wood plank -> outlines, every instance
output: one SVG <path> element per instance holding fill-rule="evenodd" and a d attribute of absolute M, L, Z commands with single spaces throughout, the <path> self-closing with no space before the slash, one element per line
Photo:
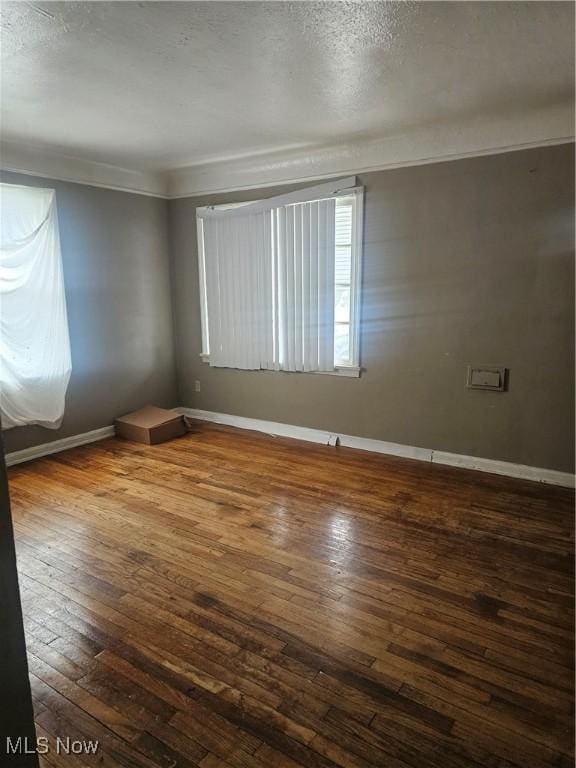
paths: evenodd
<path fill-rule="evenodd" d="M 111 439 L 12 468 L 10 478 L 19 571 L 37 725 L 41 734 L 101 739 L 99 761 L 79 755 L 69 762 L 53 753 L 43 756 L 41 766 L 123 766 L 131 768 L 427 768 L 566 768 L 571 764 L 573 739 L 573 494 L 565 489 L 339 448 L 331 448 L 204 424 L 182 439 L 153 447 Z"/>

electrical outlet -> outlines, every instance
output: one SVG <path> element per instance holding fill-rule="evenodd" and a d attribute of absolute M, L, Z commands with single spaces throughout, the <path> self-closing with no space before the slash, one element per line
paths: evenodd
<path fill-rule="evenodd" d="M 199 380 L 196 380 L 195 383 L 195 390 L 196 392 L 200 392 L 201 390 L 201 384 Z"/>

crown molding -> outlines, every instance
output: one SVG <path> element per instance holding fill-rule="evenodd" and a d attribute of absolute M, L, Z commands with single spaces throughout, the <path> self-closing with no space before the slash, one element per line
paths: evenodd
<path fill-rule="evenodd" d="M 574 108 L 572 104 L 560 104 L 535 112 L 503 116 L 480 116 L 457 122 L 436 123 L 409 129 L 383 138 L 351 142 L 315 148 L 293 150 L 228 159 L 174 169 L 164 174 L 168 198 L 180 198 L 324 179 L 345 174 L 366 172 L 439 162 L 570 142 L 574 140 Z"/>
<path fill-rule="evenodd" d="M 403 130 L 394 135 L 368 140 L 358 140 L 327 146 L 295 149 L 217 160 L 157 173 L 140 171 L 48 151 L 38 147 L 5 141 L 0 143 L 0 169 L 51 179 L 163 198 L 197 197 L 212 194 L 328 179 L 339 176 L 495 154 L 574 141 L 574 108 L 572 104 L 560 104 L 535 112 L 503 116 L 481 116 L 458 122 L 435 123 Z"/>
<path fill-rule="evenodd" d="M 4 141 L 0 145 L 0 168 L 5 171 L 9 171 L 61 181 L 69 182 L 156 197 L 166 197 L 165 180 L 161 174 L 144 172 L 52 152 L 33 146 Z"/>

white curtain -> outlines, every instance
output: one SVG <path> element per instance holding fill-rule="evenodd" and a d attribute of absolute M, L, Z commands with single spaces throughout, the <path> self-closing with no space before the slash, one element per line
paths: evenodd
<path fill-rule="evenodd" d="M 205 318 L 208 328 L 209 361 L 211 366 L 250 369 L 269 369 L 293 371 L 334 371 L 335 227 L 336 201 L 331 190 L 356 183 L 353 178 L 279 197 L 228 209 L 204 208 L 197 211 L 200 233 L 201 280 L 205 287 Z"/>
<path fill-rule="evenodd" d="M 55 190 L 0 184 L 0 412 L 3 429 L 28 424 L 37 424 L 51 428 L 59 428 L 64 412 L 65 395 L 71 372 L 71 360 L 55 196 Z"/>

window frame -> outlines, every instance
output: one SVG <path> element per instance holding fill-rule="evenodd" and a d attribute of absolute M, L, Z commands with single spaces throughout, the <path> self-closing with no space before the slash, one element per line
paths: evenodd
<path fill-rule="evenodd" d="M 333 197 L 351 197 L 354 201 L 352 208 L 351 259 L 350 302 L 350 364 L 335 364 L 334 370 L 304 372 L 278 371 L 284 373 L 299 373 L 351 377 L 357 378 L 361 375 L 360 350 L 361 296 L 363 244 L 364 186 L 354 186 L 334 193 Z M 197 214 L 196 219 L 201 325 L 202 350 L 199 355 L 204 362 L 209 363 L 210 355 L 208 317 L 203 218 Z M 252 204 L 260 201 L 248 201 L 244 202 L 210 207 L 214 209 L 226 210 Z M 198 207 L 197 212 L 204 209 Z"/>

